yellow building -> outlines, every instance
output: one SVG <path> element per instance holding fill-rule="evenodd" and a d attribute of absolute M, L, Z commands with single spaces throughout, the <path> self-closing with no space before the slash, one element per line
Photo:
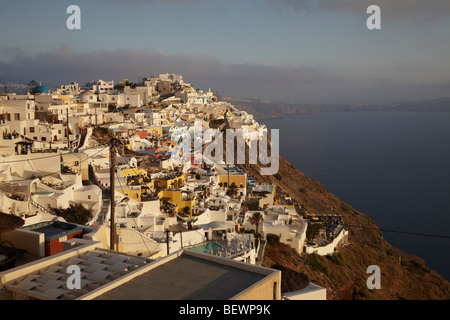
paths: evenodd
<path fill-rule="evenodd" d="M 63 105 L 67 105 L 72 104 L 75 99 L 70 95 L 58 95 L 56 99 L 61 101 Z"/>
<path fill-rule="evenodd" d="M 141 200 L 142 190 L 141 186 L 133 186 L 129 185 L 131 186 L 116 187 L 116 190 L 121 193 L 130 198 L 140 202 Z"/>
<path fill-rule="evenodd" d="M 163 128 L 161 126 L 155 127 L 152 126 L 148 131 L 148 135 L 155 137 L 160 138 L 163 136 Z"/>
<path fill-rule="evenodd" d="M 141 201 L 143 191 L 142 190 L 143 185 L 146 187 L 144 178 L 147 178 L 147 170 L 140 168 L 126 168 L 119 171 L 121 176 L 125 181 L 125 185 L 116 185 L 117 191 L 137 201 Z"/>
<path fill-rule="evenodd" d="M 234 185 L 239 188 L 245 188 L 246 186 L 246 176 L 245 174 L 241 175 L 231 174 L 230 175 L 226 174 L 224 175 L 219 175 L 218 178 L 218 183 L 222 185 L 222 187 L 227 188 L 229 184 L 230 185 Z"/>
<path fill-rule="evenodd" d="M 182 175 L 177 177 L 169 178 L 163 179 L 165 178 L 159 178 L 161 179 L 156 178 L 152 180 L 149 184 L 147 184 L 148 187 L 154 190 L 162 190 L 167 189 L 169 190 L 178 189 L 183 186 L 186 180 L 186 176 L 184 174 Z"/>
<path fill-rule="evenodd" d="M 283 195 L 280 196 L 280 197 L 274 200 L 274 204 L 277 205 L 282 205 L 287 209 L 294 209 L 295 207 L 291 197 Z M 274 195 L 275 197 L 275 192 Z M 300 208 L 300 205 L 299 206 Z"/>
<path fill-rule="evenodd" d="M 148 176 L 147 171 L 147 170 L 140 168 L 142 169 L 134 168 L 125 168 L 127 169 L 122 169 L 120 172 L 122 177 L 125 178 L 128 176 L 131 177 L 137 176 L 146 177 Z"/>
<path fill-rule="evenodd" d="M 163 199 L 175 205 L 176 207 L 176 211 L 182 213 L 184 213 L 184 209 L 185 207 L 189 207 L 190 211 L 190 216 L 195 208 L 195 199 L 194 197 L 190 198 L 183 198 L 182 191 L 180 190 L 162 190 L 158 195 L 159 199 Z"/>

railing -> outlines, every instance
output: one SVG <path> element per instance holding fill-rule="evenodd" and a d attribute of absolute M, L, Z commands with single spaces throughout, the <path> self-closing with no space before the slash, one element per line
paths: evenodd
<path fill-rule="evenodd" d="M 240 238 L 234 238 L 229 241 L 223 242 L 221 242 L 222 246 L 219 248 L 211 251 L 210 253 L 217 256 L 232 258 L 241 255 L 245 253 L 250 249 L 250 245 L 249 240 L 244 239 Z"/>
<path fill-rule="evenodd" d="M 33 200 L 30 200 L 31 205 L 35 207 L 44 212 L 51 214 L 54 214 L 51 211 L 45 208 L 41 205 Z"/>

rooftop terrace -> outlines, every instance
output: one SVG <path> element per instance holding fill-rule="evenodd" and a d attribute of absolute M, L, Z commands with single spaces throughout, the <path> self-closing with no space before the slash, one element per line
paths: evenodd
<path fill-rule="evenodd" d="M 80 245 L 52 257 L 42 259 L 32 264 L 28 264 L 0 273 L 0 285 L 5 285 L 5 290 L 0 290 L 0 298 L 7 299 L 42 299 L 65 300 L 79 299 L 92 300 L 223 300 L 236 299 L 267 299 L 280 298 L 281 294 L 279 285 L 281 278 L 280 271 L 188 250 L 180 250 L 160 259 L 154 261 L 117 252 L 99 249 L 97 243 L 80 239 L 69 242 Z M 81 289 L 69 289 L 66 284 L 68 277 L 67 268 L 72 265 L 81 267 Z"/>
<path fill-rule="evenodd" d="M 27 226 L 21 228 L 28 230 L 41 233 L 44 233 L 46 241 L 47 240 L 58 238 L 67 234 L 72 234 L 83 229 L 74 224 L 57 221 L 49 221 Z"/>
<path fill-rule="evenodd" d="M 130 299 L 135 300 L 140 299 L 163 300 L 227 300 L 233 297 L 257 282 L 263 279 L 265 275 L 241 269 L 228 265 L 221 264 L 217 262 L 205 260 L 188 254 L 183 254 L 176 258 L 146 273 L 131 280 L 126 283 L 99 296 L 95 299 L 102 300 L 125 300 Z"/>

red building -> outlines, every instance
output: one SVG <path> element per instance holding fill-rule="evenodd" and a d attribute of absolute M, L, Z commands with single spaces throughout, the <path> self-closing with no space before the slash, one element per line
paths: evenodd
<path fill-rule="evenodd" d="M 33 232 L 44 233 L 45 237 L 45 256 L 49 256 L 63 251 L 63 242 L 73 238 L 81 238 L 83 234 L 83 229 L 77 225 L 65 222 L 57 221 L 50 221 L 27 226 L 22 228 Z"/>
<path fill-rule="evenodd" d="M 146 139 L 148 135 L 148 131 L 144 130 L 136 130 L 136 134 L 138 135 L 140 139 Z"/>

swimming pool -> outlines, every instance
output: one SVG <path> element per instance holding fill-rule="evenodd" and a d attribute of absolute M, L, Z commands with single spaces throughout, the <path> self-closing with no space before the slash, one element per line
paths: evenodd
<path fill-rule="evenodd" d="M 189 248 L 189 249 L 194 251 L 208 253 L 213 250 L 215 250 L 221 247 L 222 246 L 218 244 L 213 242 L 207 242 L 207 243 Z"/>

